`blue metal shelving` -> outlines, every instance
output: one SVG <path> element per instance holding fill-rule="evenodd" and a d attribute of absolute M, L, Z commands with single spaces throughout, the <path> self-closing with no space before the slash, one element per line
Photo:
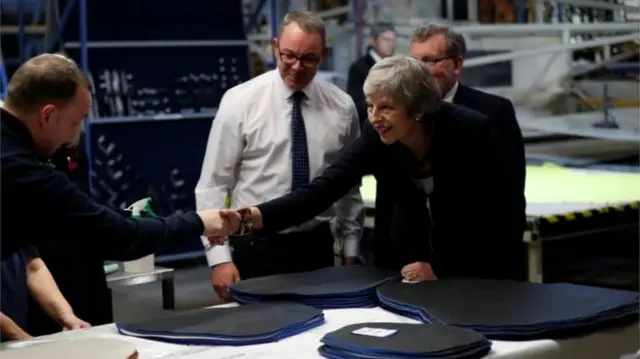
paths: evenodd
<path fill-rule="evenodd" d="M 4 97 L 5 92 L 7 88 L 8 83 L 8 79 L 5 66 L 4 64 L 4 60 L 2 56 L 2 52 L 0 50 L 0 99 L 3 99 Z"/>
<path fill-rule="evenodd" d="M 147 73 L 137 77 L 151 77 L 159 71 L 170 71 L 179 66 L 186 66 L 185 74 L 191 72 L 200 73 L 203 62 L 210 63 L 212 67 L 221 67 L 217 53 L 226 58 L 227 75 L 231 56 L 237 59 L 237 73 L 244 82 L 245 60 L 240 58 L 245 50 L 248 59 L 248 41 L 240 35 L 243 27 L 240 21 L 224 18 L 240 26 L 240 30 L 224 28 L 215 30 L 215 35 L 194 32 L 194 38 L 189 39 L 189 23 L 183 34 L 163 32 L 161 28 L 153 29 L 143 23 L 138 26 L 144 26 L 146 31 L 129 33 L 140 38 L 131 38 L 122 36 L 123 25 L 115 29 L 108 23 L 111 13 L 97 18 L 105 9 L 98 3 L 85 0 L 65 0 L 61 5 L 58 27 L 46 34 L 47 44 L 42 50 L 48 52 L 62 50 L 77 61 L 82 70 L 89 75 L 103 68 L 111 68 L 111 60 L 115 61 L 113 68 L 133 67 L 133 73 L 145 61 Z M 99 177 L 90 176 L 89 183 L 92 191 L 100 191 L 103 181 L 108 179 L 103 175 L 104 170 L 95 160 L 104 158 L 99 138 L 106 137 L 110 144 L 117 144 L 119 151 L 144 179 L 141 185 L 155 188 L 159 193 L 160 198 L 169 198 L 168 192 L 162 192 L 166 174 L 176 164 L 187 187 L 196 186 L 194 181 L 200 166 L 202 153 L 211 121 L 215 115 L 215 110 L 207 113 L 181 114 L 160 114 L 153 116 L 102 117 L 89 114 L 85 120 L 84 146 L 89 158 L 90 172 Z M 245 27 L 254 26 L 265 6 L 270 5 L 271 14 L 278 14 L 277 1 L 260 0 L 256 11 L 248 20 Z M 29 31 L 28 21 L 22 20 L 17 28 L 16 35 L 20 38 L 22 62 L 30 56 L 25 49 Z M 167 253 L 160 253 L 159 260 L 164 259 L 162 254 L 169 255 L 169 259 L 183 256 L 186 248 L 169 248 Z M 191 59 L 196 63 L 195 69 L 178 61 L 176 66 L 172 60 L 177 57 Z M 130 28 L 138 25 L 133 14 L 127 19 L 119 18 Z M 277 33 L 280 18 L 276 15 L 271 23 L 271 29 Z M 152 26 L 160 24 L 171 26 L 163 20 L 150 20 Z M 4 72 L 0 66 L 0 85 L 5 86 Z M 131 6 L 130 13 L 145 10 L 138 6 Z M 217 39 L 233 32 L 234 39 Z M 209 23 L 204 29 L 209 32 L 216 26 Z M 192 250 L 199 248 L 199 239 L 196 238 Z M 154 58 L 147 53 L 165 52 Z M 178 18 L 176 26 L 185 29 Z M 130 58 L 129 63 L 118 58 Z M 216 68 L 209 72 L 220 73 Z M 173 146 L 165 146 L 170 140 Z M 235 75 L 236 67 L 229 76 Z M 116 186 L 115 191 L 124 190 Z M 132 182 L 141 180 L 133 177 Z M 188 194 L 192 195 L 192 190 L 187 190 Z"/>
<path fill-rule="evenodd" d="M 270 9 L 269 16 L 270 20 L 271 36 L 272 38 L 278 36 L 280 23 L 280 19 L 281 17 L 279 11 L 279 0 L 270 0 Z M 273 55 L 273 64 L 275 67 L 276 61 L 276 56 L 274 51 L 272 51 Z"/>

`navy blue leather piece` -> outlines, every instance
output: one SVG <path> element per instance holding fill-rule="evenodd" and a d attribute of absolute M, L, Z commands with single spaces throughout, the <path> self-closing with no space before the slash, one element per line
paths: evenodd
<path fill-rule="evenodd" d="M 467 329 L 436 324 L 425 325 L 419 324 L 393 323 L 360 323 L 347 326 L 325 335 L 321 340 L 324 345 L 319 348 L 319 353 L 326 358 L 355 359 L 366 358 L 377 359 L 431 358 L 446 359 L 472 359 L 484 357 L 491 350 L 491 342 L 480 333 Z M 370 335 L 360 332 L 362 330 L 378 330 L 387 331 L 388 335 Z"/>
<path fill-rule="evenodd" d="M 319 309 L 292 302 L 272 302 L 227 308 L 201 309 L 181 312 L 167 317 L 131 323 L 115 322 L 120 334 L 158 341 L 191 345 L 251 345 L 278 341 L 324 324 L 324 315 Z"/>
<path fill-rule="evenodd" d="M 429 323 L 446 324 L 474 329 L 493 339 L 509 340 L 514 339 L 519 340 L 568 337 L 582 335 L 609 327 L 627 324 L 638 320 L 639 304 L 639 294 L 635 292 L 592 287 L 565 283 L 541 284 L 495 280 L 453 278 L 408 285 L 398 281 L 389 281 L 377 289 L 378 298 L 382 307 L 393 312 Z"/>
<path fill-rule="evenodd" d="M 229 292 L 234 300 L 242 304 L 276 300 L 285 300 L 298 302 L 318 308 L 328 309 L 372 307 L 377 305 L 377 296 L 375 291 L 378 286 L 389 280 L 398 276 L 397 272 L 368 266 L 345 266 L 343 267 L 329 267 L 314 271 L 263 277 L 240 281 L 229 288 Z"/>

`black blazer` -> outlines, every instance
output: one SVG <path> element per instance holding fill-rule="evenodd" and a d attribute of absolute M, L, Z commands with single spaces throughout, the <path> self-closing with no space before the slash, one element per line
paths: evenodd
<path fill-rule="evenodd" d="M 514 187 L 515 192 L 524 194 L 526 175 L 526 168 L 525 149 L 523 137 L 516 115 L 513 104 L 506 98 L 477 90 L 460 84 L 452 102 L 472 109 L 486 115 L 491 119 L 493 127 L 498 138 L 499 144 L 503 149 L 511 178 L 510 184 Z"/>
<path fill-rule="evenodd" d="M 507 176 L 507 184 L 521 206 L 525 206 L 525 199 L 524 194 L 525 188 L 526 166 L 524 143 L 522 133 L 516 118 L 514 106 L 508 99 L 495 95 L 483 92 L 460 84 L 454 97 L 453 102 L 479 112 L 489 117 L 499 146 L 502 150 L 506 168 L 508 168 Z M 387 249 L 391 240 L 391 221 L 394 210 L 394 190 L 384 183 L 378 182 L 376 197 L 375 218 L 375 227 L 373 237 L 374 259 L 375 265 L 385 267 L 389 266 L 393 261 Z M 503 254 L 508 250 L 512 251 L 510 255 L 513 260 L 509 265 L 513 269 L 495 274 L 498 278 L 522 279 L 521 264 L 524 254 L 524 248 L 520 248 L 521 237 L 520 231 L 514 231 L 514 237 L 508 245 L 504 247 Z M 526 218 L 521 218 L 523 224 Z M 508 267 L 505 262 L 503 267 Z"/>
<path fill-rule="evenodd" d="M 375 61 L 368 52 L 370 51 L 368 49 L 366 54 L 361 57 L 352 64 L 349 69 L 347 84 L 347 92 L 352 98 L 356 106 L 359 118 L 361 124 L 367 120 L 367 108 L 363 91 L 363 85 L 371 67 L 375 64 Z"/>
<path fill-rule="evenodd" d="M 393 253 L 393 262 L 395 269 L 418 260 L 430 262 L 439 276 L 463 275 L 489 277 L 501 270 L 508 257 L 498 254 L 506 249 L 504 243 L 523 235 L 525 206 L 520 199 L 522 194 L 514 193 L 508 185 L 510 169 L 506 168 L 501 149 L 495 139 L 489 118 L 468 108 L 451 104 L 443 104 L 439 111 L 422 121 L 429 127 L 431 163 L 434 185 L 430 203 L 434 226 L 430 229 L 426 195 L 412 181 L 415 158 L 408 148 L 400 143 L 385 145 L 368 122 L 364 126 L 361 137 L 347 150 L 340 160 L 327 169 L 306 187 L 274 200 L 258 205 L 263 217 L 264 231 L 277 231 L 305 221 L 320 213 L 359 183 L 364 175 L 373 174 L 379 183 L 383 183 L 393 191 L 393 210 L 390 229 L 392 240 L 387 250 Z"/>

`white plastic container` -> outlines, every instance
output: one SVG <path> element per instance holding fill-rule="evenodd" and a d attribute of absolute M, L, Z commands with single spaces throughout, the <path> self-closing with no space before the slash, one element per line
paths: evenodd
<path fill-rule="evenodd" d="M 155 254 L 149 255 L 136 260 L 123 262 L 123 268 L 125 272 L 132 273 L 141 273 L 150 272 L 154 270 L 155 266 Z"/>
<path fill-rule="evenodd" d="M 154 253 L 136 260 L 128 261 L 123 262 L 123 268 L 125 272 L 132 273 L 139 273 L 150 272 L 154 270 L 155 266 L 155 257 Z M 132 217 L 140 217 L 142 211 L 148 206 L 149 202 L 149 198 L 145 198 L 134 203 L 124 210 L 132 211 Z"/>

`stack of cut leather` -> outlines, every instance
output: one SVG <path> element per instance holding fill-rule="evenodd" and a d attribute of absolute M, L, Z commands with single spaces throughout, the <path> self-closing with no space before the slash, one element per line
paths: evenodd
<path fill-rule="evenodd" d="M 307 272 L 269 276 L 240 281 L 229 288 L 229 292 L 233 299 L 242 304 L 279 300 L 293 301 L 323 309 L 333 309 L 371 307 L 377 306 L 377 300 L 376 287 L 397 276 L 397 273 L 373 267 L 363 266 L 345 266 L 343 267 L 330 267 Z"/>
<path fill-rule="evenodd" d="M 239 307 L 204 309 L 192 310 L 178 313 L 162 318 L 130 323 L 115 322 L 120 334 L 147 339 L 180 344 L 195 345 L 226 345 L 233 346 L 258 344 L 278 341 L 301 333 L 324 323 L 324 316 L 322 312 L 315 308 L 292 302 L 274 302 L 249 305 Z"/>
<path fill-rule="evenodd" d="M 323 344 L 318 350 L 322 356 L 332 359 L 359 359 L 363 358 L 378 359 L 475 359 L 484 357 L 490 352 L 491 342 L 481 334 L 471 330 L 457 327 L 434 324 L 373 323 L 360 323 L 347 326 L 325 335 L 321 340 Z"/>
<path fill-rule="evenodd" d="M 428 323 L 438 323 L 468 328 L 478 331 L 491 339 L 506 340 L 519 340 L 548 339 L 580 336 L 607 328 L 625 325 L 638 321 L 639 305 L 639 294 L 634 292 L 563 283 L 543 284 L 496 280 L 453 278 L 412 284 L 408 284 L 397 281 L 390 281 L 379 287 L 377 291 L 381 307 L 390 311 Z"/>

